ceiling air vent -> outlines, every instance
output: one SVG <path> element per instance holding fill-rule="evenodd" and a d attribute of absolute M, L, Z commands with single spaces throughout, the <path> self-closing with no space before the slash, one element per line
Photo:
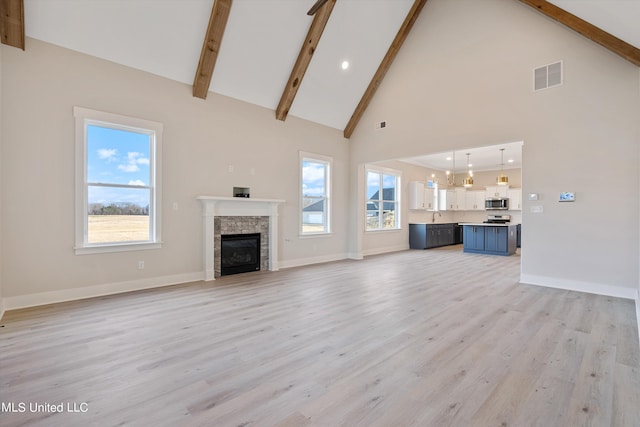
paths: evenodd
<path fill-rule="evenodd" d="M 534 69 L 534 91 L 537 91 L 553 87 L 562 85 L 563 81 L 563 65 L 562 60 L 554 63 L 550 64 Z"/>

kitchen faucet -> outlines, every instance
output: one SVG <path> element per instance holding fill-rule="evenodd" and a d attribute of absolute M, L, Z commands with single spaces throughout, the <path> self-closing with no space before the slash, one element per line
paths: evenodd
<path fill-rule="evenodd" d="M 432 223 L 435 222 L 435 215 L 438 214 L 441 218 L 441 213 L 438 211 L 433 211 L 432 216 Z"/>

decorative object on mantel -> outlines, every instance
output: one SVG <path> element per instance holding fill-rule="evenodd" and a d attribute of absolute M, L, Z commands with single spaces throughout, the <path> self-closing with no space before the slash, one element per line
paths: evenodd
<path fill-rule="evenodd" d="M 501 171 L 500 175 L 496 178 L 497 185 L 509 185 L 508 176 L 504 175 L 504 148 L 500 148 L 501 154 Z"/>
<path fill-rule="evenodd" d="M 244 187 L 235 187 L 234 185 L 233 190 L 233 197 L 249 198 L 250 196 L 250 188 Z"/>
<path fill-rule="evenodd" d="M 214 241 L 215 229 L 214 225 L 215 217 L 269 217 L 268 244 L 268 270 L 275 271 L 279 269 L 278 262 L 278 207 L 286 201 L 278 199 L 265 199 L 238 197 L 206 196 L 195 197 L 203 206 L 204 276 L 205 281 L 215 280 L 215 249 Z"/>
<path fill-rule="evenodd" d="M 472 172 L 470 169 L 471 164 L 470 161 L 470 153 L 466 153 L 467 159 L 467 177 L 465 177 L 463 185 L 466 188 L 472 187 L 474 182 L 472 176 Z"/>

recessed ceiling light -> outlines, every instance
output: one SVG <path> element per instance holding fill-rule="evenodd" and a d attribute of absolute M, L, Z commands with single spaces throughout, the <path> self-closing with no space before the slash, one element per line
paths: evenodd
<path fill-rule="evenodd" d="M 513 163 L 514 161 L 514 159 L 510 159 L 509 158 L 508 163 Z"/>
<path fill-rule="evenodd" d="M 341 66 L 342 70 L 347 70 L 349 67 L 349 62 L 345 60 L 345 61 L 342 62 Z"/>
<path fill-rule="evenodd" d="M 448 161 L 452 160 L 452 157 L 450 156 L 445 159 Z"/>

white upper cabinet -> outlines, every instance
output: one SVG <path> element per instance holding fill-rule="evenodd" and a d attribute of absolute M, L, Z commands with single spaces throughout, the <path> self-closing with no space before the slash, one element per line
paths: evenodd
<path fill-rule="evenodd" d="M 466 203 L 465 210 L 469 211 L 470 210 L 485 210 L 485 191 L 479 190 L 475 190 L 473 191 L 466 191 L 466 195 L 465 200 Z"/>
<path fill-rule="evenodd" d="M 439 197 L 439 210 L 444 211 L 448 211 L 457 210 L 457 195 L 456 191 L 452 189 L 446 190 L 440 190 Z"/>
<path fill-rule="evenodd" d="M 424 193 L 424 203 L 425 209 L 430 211 L 437 210 L 436 201 L 435 195 L 436 195 L 435 189 L 431 188 L 425 188 Z"/>
<path fill-rule="evenodd" d="M 435 189 L 431 188 L 426 188 L 424 182 L 416 181 L 410 181 L 409 184 L 408 204 L 410 209 L 421 210 L 437 210 Z"/>
<path fill-rule="evenodd" d="M 466 190 L 463 188 L 457 188 L 453 189 L 440 190 L 438 205 L 439 203 L 439 210 L 448 211 L 462 211 L 466 209 Z"/>
<path fill-rule="evenodd" d="M 509 210 L 522 210 L 522 190 L 523 189 L 520 188 L 516 189 L 509 189 L 507 195 L 509 199 Z"/>
<path fill-rule="evenodd" d="M 503 186 L 490 186 L 486 187 L 486 198 L 507 198 L 508 194 L 509 186 L 505 185 Z"/>
<path fill-rule="evenodd" d="M 423 182 L 415 181 L 410 181 L 408 189 L 409 189 L 408 200 L 409 209 L 426 209 L 425 204 L 425 186 Z"/>

